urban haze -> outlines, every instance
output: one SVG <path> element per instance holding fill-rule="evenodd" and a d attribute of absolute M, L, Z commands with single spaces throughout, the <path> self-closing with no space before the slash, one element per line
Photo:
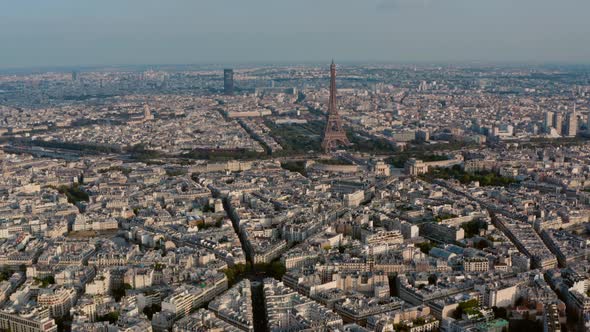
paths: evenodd
<path fill-rule="evenodd" d="M 100 1 L 30 0 L 0 3 L 0 332 L 204 332 L 427 332 L 590 331 L 590 21 L 588 0 L 191 0 L 104 0 Z"/>

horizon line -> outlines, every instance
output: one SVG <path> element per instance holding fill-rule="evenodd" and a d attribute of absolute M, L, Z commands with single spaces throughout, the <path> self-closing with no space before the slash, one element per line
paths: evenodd
<path fill-rule="evenodd" d="M 329 65 L 331 60 L 324 61 L 312 60 L 304 61 L 262 61 L 224 61 L 218 62 L 212 61 L 208 61 L 189 63 L 154 63 L 132 64 L 118 63 L 120 64 L 87 64 L 65 65 L 31 65 L 0 67 L 0 74 L 12 73 L 53 72 L 60 72 L 76 70 L 103 70 L 111 68 L 126 68 L 135 71 L 150 69 L 149 67 L 206 67 L 233 68 L 244 69 L 256 67 L 289 66 L 296 66 L 301 65 L 316 66 Z M 586 62 L 570 61 L 504 61 L 498 60 L 494 61 L 482 60 L 447 61 L 443 60 L 439 61 L 399 61 L 377 60 L 347 60 L 335 61 L 336 64 L 351 66 L 370 65 L 413 66 L 423 67 L 428 66 L 446 66 L 467 67 L 472 66 L 491 67 L 495 66 L 502 67 L 528 67 L 532 68 L 539 67 L 565 66 L 570 67 L 590 67 L 590 61 Z"/>

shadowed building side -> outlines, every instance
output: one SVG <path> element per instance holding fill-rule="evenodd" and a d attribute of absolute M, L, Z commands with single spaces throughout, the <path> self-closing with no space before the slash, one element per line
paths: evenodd
<path fill-rule="evenodd" d="M 224 94 L 227 95 L 233 95 L 234 93 L 234 74 L 233 69 L 224 69 Z"/>

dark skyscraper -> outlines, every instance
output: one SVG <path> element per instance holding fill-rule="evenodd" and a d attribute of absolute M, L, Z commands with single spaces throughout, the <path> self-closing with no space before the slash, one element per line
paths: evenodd
<path fill-rule="evenodd" d="M 77 81 L 78 77 L 78 72 L 76 71 L 72 71 L 71 76 L 71 80 L 73 81 Z"/>
<path fill-rule="evenodd" d="M 234 76 L 233 69 L 224 69 L 224 94 L 229 95 L 233 95 L 234 91 Z"/>
<path fill-rule="evenodd" d="M 327 152 L 336 148 L 339 146 L 345 146 L 350 145 L 342 124 L 342 121 L 338 113 L 337 107 L 336 90 L 336 67 L 333 60 L 330 69 L 331 74 L 330 93 L 328 115 L 328 117 L 322 144 L 322 148 Z"/>

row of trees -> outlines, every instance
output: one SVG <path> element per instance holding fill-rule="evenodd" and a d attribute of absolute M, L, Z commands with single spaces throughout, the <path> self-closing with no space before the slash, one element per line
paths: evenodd
<path fill-rule="evenodd" d="M 481 186 L 500 186 L 505 187 L 518 182 L 516 179 L 502 176 L 495 172 L 491 171 L 482 171 L 471 173 L 465 172 L 458 164 L 450 168 L 435 168 L 429 171 L 424 177 L 426 179 L 454 179 L 464 184 L 467 184 L 474 181 L 478 181 Z"/>
<path fill-rule="evenodd" d="M 122 152 L 120 148 L 116 146 L 102 145 L 97 145 L 89 143 L 77 143 L 54 141 L 32 140 L 16 139 L 15 143 L 22 145 L 37 146 L 49 148 L 61 149 L 70 150 L 88 153 L 92 154 L 111 153 L 120 153 Z"/>
<path fill-rule="evenodd" d="M 223 271 L 228 279 L 228 284 L 231 286 L 243 279 L 252 276 L 260 276 L 271 277 L 276 279 L 281 280 L 283 276 L 286 272 L 285 266 L 279 261 L 274 261 L 270 263 L 250 264 L 252 263 L 241 264 L 237 264 L 224 270 Z"/>
<path fill-rule="evenodd" d="M 292 172 L 296 172 L 299 173 L 304 176 L 308 176 L 305 167 L 305 161 L 284 161 L 286 162 L 281 162 L 281 167 Z"/>
<path fill-rule="evenodd" d="M 84 201 L 85 202 L 89 202 L 89 195 L 82 187 L 79 183 L 75 183 L 69 186 L 65 185 L 58 186 L 60 187 L 48 186 L 54 189 L 58 190 L 59 193 L 67 195 L 68 202 L 75 205 L 80 202 Z"/>
<path fill-rule="evenodd" d="M 480 230 L 487 228 L 487 224 L 485 221 L 481 220 L 474 220 L 462 224 L 460 228 L 463 228 L 465 232 L 465 237 L 469 238 L 480 234 Z"/>
<path fill-rule="evenodd" d="M 295 154 L 301 154 L 306 153 L 311 150 L 316 151 L 321 150 L 321 137 L 325 123 L 321 121 L 312 121 L 305 124 L 289 125 L 277 125 L 270 121 L 266 121 L 265 124 L 271 130 L 270 135 L 274 137 L 284 150 L 273 153 L 276 156 L 287 156 Z"/>

